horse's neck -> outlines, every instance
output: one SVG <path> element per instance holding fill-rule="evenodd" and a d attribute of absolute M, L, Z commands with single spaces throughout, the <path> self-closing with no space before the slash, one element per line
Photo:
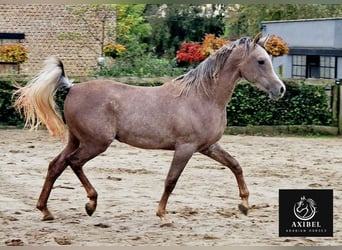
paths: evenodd
<path fill-rule="evenodd" d="M 225 72 L 220 72 L 216 81 L 212 83 L 213 88 L 211 92 L 212 92 L 214 101 L 217 105 L 222 106 L 222 108 L 226 108 L 227 105 L 230 100 L 234 90 L 236 84 L 240 76 L 239 72 L 235 71 L 227 71 Z"/>

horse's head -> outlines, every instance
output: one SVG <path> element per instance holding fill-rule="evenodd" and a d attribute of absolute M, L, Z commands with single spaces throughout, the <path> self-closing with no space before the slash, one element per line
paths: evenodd
<path fill-rule="evenodd" d="M 285 85 L 279 78 L 274 71 L 272 63 L 269 55 L 263 47 L 264 39 L 260 39 L 260 35 L 258 35 L 244 47 L 246 48 L 240 47 L 246 51 L 244 51 L 245 55 L 242 57 L 242 61 L 238 65 L 241 76 L 250 82 L 254 83 L 259 88 L 269 94 L 270 98 L 276 100 L 284 96 L 286 89 Z"/>

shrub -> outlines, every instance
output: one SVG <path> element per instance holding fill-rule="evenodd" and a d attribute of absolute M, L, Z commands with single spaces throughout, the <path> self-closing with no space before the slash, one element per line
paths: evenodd
<path fill-rule="evenodd" d="M 276 57 L 278 56 L 282 56 L 289 53 L 289 49 L 286 42 L 280 37 L 275 35 L 270 35 L 267 39 L 264 46 L 267 52 L 272 55 Z"/>
<path fill-rule="evenodd" d="M 26 61 L 27 59 L 28 50 L 21 44 L 17 43 L 19 44 L 8 44 L 0 45 L 0 61 L 5 62 L 13 62 L 22 63 Z"/>
<path fill-rule="evenodd" d="M 183 64 L 188 65 L 193 63 L 197 64 L 204 60 L 205 59 L 217 50 L 231 41 L 227 40 L 217 37 L 213 34 L 206 34 L 202 42 L 203 43 L 191 42 L 184 42 L 181 44 L 181 48 L 176 52 L 176 56 L 177 62 L 181 65 Z"/>
<path fill-rule="evenodd" d="M 310 85 L 302 83 L 298 84 L 288 81 L 286 84 L 287 90 L 284 97 L 278 101 L 274 101 L 269 98 L 267 94 L 259 90 L 254 86 L 248 83 L 237 84 L 231 100 L 227 107 L 228 125 L 238 126 L 259 125 L 332 125 L 332 111 L 328 108 L 329 98 L 325 91 L 325 86 L 321 85 Z"/>
<path fill-rule="evenodd" d="M 97 72 L 96 71 L 96 75 L 103 76 L 108 76 L 115 77 L 124 76 L 147 77 L 175 76 L 180 75 L 184 73 L 184 69 L 177 67 L 174 62 L 162 58 L 158 58 L 149 54 L 141 56 L 124 56 L 116 59 L 112 65 L 108 67 L 104 67 Z"/>
<path fill-rule="evenodd" d="M 13 92 L 15 89 L 13 85 L 18 82 L 16 82 L 11 79 L 8 79 L 4 80 L 0 80 L 0 125 L 23 125 L 23 119 L 21 119 L 20 115 L 16 112 L 12 106 L 12 96 Z"/>
<path fill-rule="evenodd" d="M 181 45 L 181 47 L 177 52 L 176 54 L 177 62 L 181 64 L 182 63 L 190 64 L 193 63 L 198 63 L 202 61 L 206 58 L 202 53 L 201 48 L 202 48 L 200 44 L 195 42 L 183 42 Z"/>
<path fill-rule="evenodd" d="M 104 47 L 103 49 L 104 55 L 109 57 L 116 58 L 119 56 L 121 56 L 126 50 L 126 49 L 123 45 L 116 43 L 118 44 L 109 44 L 105 46 Z"/>
<path fill-rule="evenodd" d="M 27 82 L 27 80 L 20 80 L 8 79 L 0 78 L 0 125 L 13 126 L 24 126 L 24 119 L 12 106 L 14 100 L 13 100 L 12 96 L 15 90 L 16 90 L 15 85 L 25 85 Z M 56 103 L 62 112 L 64 101 L 68 90 L 64 89 L 58 89 L 56 97 Z"/>
<path fill-rule="evenodd" d="M 214 52 L 223 46 L 229 43 L 231 41 L 221 38 L 217 37 L 213 34 L 206 34 L 203 40 L 201 48 L 201 53 L 206 57 L 207 57 Z"/>

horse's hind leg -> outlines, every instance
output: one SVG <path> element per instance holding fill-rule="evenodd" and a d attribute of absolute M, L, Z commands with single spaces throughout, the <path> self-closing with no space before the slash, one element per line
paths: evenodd
<path fill-rule="evenodd" d="M 50 162 L 45 180 L 41 193 L 38 199 L 36 207 L 43 213 L 43 220 L 53 220 L 54 218 L 50 211 L 48 210 L 47 206 L 47 202 L 52 189 L 53 185 L 56 180 L 62 173 L 68 165 L 66 159 L 69 154 L 75 150 L 78 146 L 78 141 L 71 137 L 69 137 L 69 142 L 65 148 L 54 160 Z"/>
<path fill-rule="evenodd" d="M 79 148 L 71 154 L 68 158 L 68 163 L 84 187 L 87 193 L 87 197 L 89 198 L 89 202 L 86 204 L 85 208 L 88 215 L 91 216 L 96 209 L 97 203 L 97 193 L 95 189 L 90 182 L 86 176 L 83 171 L 83 166 L 86 162 L 95 157 L 101 153 L 105 151 L 112 141 L 113 140 L 101 141 L 97 141 L 94 139 L 91 141 L 81 143 Z"/>
<path fill-rule="evenodd" d="M 217 161 L 231 169 L 235 176 L 238 184 L 240 196 L 242 200 L 242 201 L 239 205 L 239 207 L 240 211 L 247 215 L 249 207 L 248 201 L 249 193 L 247 186 L 244 180 L 242 168 L 241 167 L 234 157 L 233 157 L 227 152 L 217 143 L 215 143 L 205 150 L 201 152 L 203 154 Z"/>

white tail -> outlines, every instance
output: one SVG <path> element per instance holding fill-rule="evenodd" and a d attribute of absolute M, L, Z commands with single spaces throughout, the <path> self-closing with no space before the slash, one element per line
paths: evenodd
<path fill-rule="evenodd" d="M 65 87 L 70 88 L 73 84 L 65 75 L 63 64 L 59 58 L 53 56 L 45 59 L 45 65 L 41 72 L 36 77 L 30 81 L 23 87 L 18 87 L 14 94 L 18 96 L 14 104 L 15 109 L 24 114 L 25 118 L 25 127 L 29 127 L 32 129 L 37 129 L 42 124 L 46 125 L 51 135 L 64 138 L 66 129 L 65 125 L 55 102 L 54 96 L 58 88 Z"/>

